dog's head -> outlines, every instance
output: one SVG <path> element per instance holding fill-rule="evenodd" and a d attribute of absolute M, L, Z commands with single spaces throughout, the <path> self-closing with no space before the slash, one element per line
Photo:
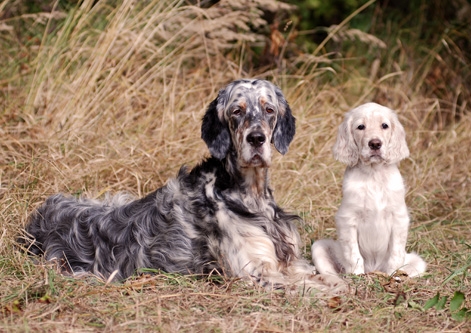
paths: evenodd
<path fill-rule="evenodd" d="M 232 149 L 237 155 L 238 161 L 241 167 L 265 167 L 270 165 L 271 159 L 271 150 L 270 143 L 272 142 L 277 150 L 282 154 L 286 153 L 295 133 L 295 120 L 288 104 L 279 88 L 268 81 L 252 79 L 236 80 L 220 90 L 218 96 L 209 106 L 203 118 L 202 129 L 202 138 L 207 145 L 212 156 L 222 160 Z"/>
<path fill-rule="evenodd" d="M 337 139 L 333 149 L 334 158 L 350 166 L 354 166 L 359 163 L 368 164 L 380 163 L 389 164 L 396 163 L 409 156 L 409 150 L 406 143 L 404 128 L 400 123 L 396 114 L 390 109 L 375 103 L 366 103 L 346 113 L 343 123 L 339 126 Z"/>

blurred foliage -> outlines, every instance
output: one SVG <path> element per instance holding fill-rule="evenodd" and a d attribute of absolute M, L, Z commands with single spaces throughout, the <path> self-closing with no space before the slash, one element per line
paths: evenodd
<path fill-rule="evenodd" d="M 330 31 L 338 25 L 346 24 L 321 50 L 322 54 L 330 54 L 338 61 L 331 65 L 339 74 L 344 66 L 365 72 L 359 73 L 363 76 L 370 74 L 372 80 L 381 78 L 392 73 L 404 73 L 407 80 L 400 83 L 409 85 L 411 94 L 420 92 L 438 101 L 444 110 L 450 110 L 440 121 L 444 126 L 459 119 L 464 111 L 468 111 L 471 100 L 471 0 L 383 0 L 377 1 L 358 13 L 348 23 L 343 20 L 368 1 L 362 0 L 337 0 L 331 1 L 309 0 L 290 0 L 297 8 L 292 17 L 297 33 L 296 44 L 298 51 L 310 53 L 317 49 L 318 45 L 324 41 Z M 370 43 L 371 35 L 384 42 L 386 47 L 378 47 L 379 43 Z M 366 33 L 365 38 L 359 38 L 358 30 Z M 385 95 L 386 102 L 391 102 Z"/>
<path fill-rule="evenodd" d="M 447 118 L 458 118 L 471 103 L 471 0 L 378 0 L 361 11 L 357 9 L 366 4 L 367 0 L 285 0 L 293 8 L 280 10 L 273 6 L 274 1 L 261 1 L 250 6 L 262 11 L 266 24 L 249 26 L 253 33 L 263 37 L 265 42 L 246 43 L 243 67 L 246 71 L 289 68 L 296 72 L 302 64 L 292 60 L 307 55 L 316 56 L 327 55 L 336 62 L 327 64 L 314 64 L 316 68 L 328 66 L 334 69 L 336 75 L 352 75 L 343 71 L 347 63 L 363 76 L 373 72 L 372 79 L 399 72 L 406 73 L 411 79 L 404 83 L 410 86 L 411 93 L 421 92 L 440 101 L 445 108 L 446 103 L 460 106 Z M 14 0 L 9 2 L 1 15 L 0 20 L 21 16 L 27 13 L 51 12 L 55 6 L 56 10 L 66 12 L 81 4 L 80 0 L 45 1 L 35 0 Z M 24 25 L 25 20 L 8 21 L 18 35 L 27 36 L 30 41 L 39 43 L 41 35 L 39 30 Z M 186 0 L 181 5 L 196 5 L 207 9 L 219 2 L 215 0 Z M 326 80 L 332 84 L 336 80 L 326 70 Z M 51 31 L 61 23 L 49 25 Z M 234 30 L 235 34 L 244 32 Z M 350 19 L 345 19 L 355 13 Z M 339 77 L 339 82 L 345 78 Z"/>
<path fill-rule="evenodd" d="M 314 0 L 290 0 L 286 2 L 296 5 L 298 9 L 297 14 L 298 25 L 300 30 L 309 30 L 317 28 L 319 26 L 329 26 L 333 24 L 337 24 L 343 20 L 346 16 L 368 1 L 362 0 L 334 0 L 330 1 Z"/>

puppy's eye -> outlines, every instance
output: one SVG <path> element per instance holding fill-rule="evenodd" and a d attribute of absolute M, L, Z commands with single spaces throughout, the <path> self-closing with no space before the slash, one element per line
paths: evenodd
<path fill-rule="evenodd" d="M 274 113 L 274 110 L 271 108 L 267 108 L 266 111 L 269 115 L 270 114 Z"/>
<path fill-rule="evenodd" d="M 389 125 L 385 123 L 383 123 L 382 126 L 383 129 L 388 129 L 389 127 Z"/>
<path fill-rule="evenodd" d="M 234 115 L 240 115 L 241 114 L 241 110 L 237 108 L 233 110 L 232 113 Z"/>
<path fill-rule="evenodd" d="M 365 129 L 365 125 L 361 124 L 359 125 L 358 125 L 357 129 L 360 130 L 364 130 Z"/>

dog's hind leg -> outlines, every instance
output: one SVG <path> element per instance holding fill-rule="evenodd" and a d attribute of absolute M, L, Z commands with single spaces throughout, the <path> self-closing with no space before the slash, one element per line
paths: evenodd
<path fill-rule="evenodd" d="M 337 275 L 343 272 L 343 268 L 338 259 L 339 246 L 337 242 L 333 240 L 329 239 L 322 239 L 314 242 L 311 249 L 312 257 L 313 262 L 318 272 L 322 274 L 330 274 Z"/>

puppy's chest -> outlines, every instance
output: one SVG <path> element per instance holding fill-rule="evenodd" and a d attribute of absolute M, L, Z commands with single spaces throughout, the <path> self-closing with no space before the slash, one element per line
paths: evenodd
<path fill-rule="evenodd" d="M 376 258 L 381 261 L 383 257 L 387 255 L 390 238 L 395 218 L 397 207 L 395 203 L 395 197 L 397 193 L 392 184 L 378 184 L 377 182 L 365 181 L 358 190 L 355 213 L 358 218 L 357 233 L 360 250 L 364 258 Z"/>
<path fill-rule="evenodd" d="M 344 182 L 343 191 L 343 203 L 358 211 L 367 215 L 372 215 L 378 218 L 380 214 L 392 212 L 398 208 L 398 203 L 403 204 L 405 191 L 401 177 L 376 177 L 373 176 L 369 177 L 350 177 Z"/>
<path fill-rule="evenodd" d="M 366 182 L 361 190 L 357 194 L 359 198 L 358 202 L 361 207 L 363 211 L 370 211 L 373 213 L 378 214 L 391 208 L 391 204 L 393 201 L 394 192 L 387 186 L 389 184 L 379 184 L 372 182 Z"/>

